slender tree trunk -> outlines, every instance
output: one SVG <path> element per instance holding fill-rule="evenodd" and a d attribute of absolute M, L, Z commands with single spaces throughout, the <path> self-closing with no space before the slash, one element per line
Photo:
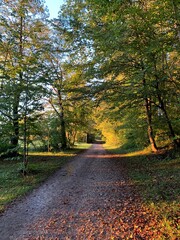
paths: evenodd
<path fill-rule="evenodd" d="M 17 149 L 19 141 L 19 107 L 20 95 L 19 91 L 18 91 L 14 93 L 13 111 L 12 123 L 13 125 L 13 137 L 12 135 L 11 140 L 12 150 L 13 148 L 11 155 L 14 156 L 18 156 L 18 151 Z"/>
<path fill-rule="evenodd" d="M 179 142 L 176 140 L 176 136 L 174 130 L 170 119 L 166 110 L 166 108 L 162 97 L 161 94 L 159 87 L 159 79 L 157 74 L 155 75 L 156 81 L 156 87 L 155 85 L 158 101 L 159 101 L 159 105 L 164 115 L 167 125 L 169 129 L 170 137 L 172 140 L 174 145 L 178 147 L 179 146 Z M 157 71 L 156 63 L 154 62 L 155 67 L 155 71 Z"/>
<path fill-rule="evenodd" d="M 157 147 L 154 137 L 152 124 L 152 120 L 151 105 L 151 101 L 147 98 L 145 98 L 145 103 L 146 113 L 148 128 L 148 135 L 151 146 L 152 151 L 155 152 L 157 151 Z"/>
<path fill-rule="evenodd" d="M 11 139 L 11 143 L 14 149 L 15 148 L 18 146 L 19 134 L 19 118 L 18 114 L 19 102 L 19 96 L 20 98 L 19 94 L 15 93 L 15 96 L 13 108 L 13 124 L 14 134 L 12 138 Z M 14 155 L 15 153 L 17 154 L 17 151 L 16 151 L 15 150 Z"/>
<path fill-rule="evenodd" d="M 14 93 L 14 97 L 13 110 L 13 123 L 14 131 L 14 135 L 11 141 L 12 145 L 15 147 L 19 146 L 18 145 L 19 137 L 19 111 L 18 107 L 19 109 L 20 95 L 20 90 L 16 90 L 18 91 Z M 19 50 L 20 56 L 22 59 L 22 18 L 21 16 L 20 23 L 20 28 L 19 45 Z M 20 83 L 22 80 L 22 72 L 20 72 L 19 75 Z M 16 150 L 14 154 L 18 155 L 17 154 L 17 150 Z"/>
<path fill-rule="evenodd" d="M 25 89 L 24 88 L 25 94 L 24 111 L 24 132 L 23 141 L 24 145 L 23 150 L 23 163 L 24 167 L 23 172 L 24 176 L 25 176 L 27 172 L 28 160 L 28 155 L 27 138 L 27 112 L 28 94 L 28 84 L 27 80 L 23 79 L 23 74 L 22 69 L 19 75 L 21 85 L 23 83 L 24 83 Z M 24 21 L 24 17 L 22 15 L 20 18 L 20 30 L 19 43 L 20 41 L 19 48 L 19 52 L 21 60 L 20 61 L 20 67 L 22 67 L 23 57 L 23 32 L 24 28 L 23 25 Z"/>
<path fill-rule="evenodd" d="M 155 152 L 158 150 L 155 140 L 153 131 L 152 120 L 152 116 L 151 101 L 147 96 L 146 81 L 145 77 L 144 75 L 143 81 L 143 85 L 145 93 L 145 95 L 146 95 L 144 99 L 145 101 L 146 116 L 148 128 L 147 131 L 148 129 L 148 133 L 149 143 L 150 141 L 152 151 Z M 144 71 L 144 69 L 142 66 L 142 70 Z M 143 67 L 143 64 L 142 65 Z"/>
<path fill-rule="evenodd" d="M 73 135 L 73 140 L 72 145 L 74 146 L 76 138 L 77 132 L 75 131 Z"/>
<path fill-rule="evenodd" d="M 61 130 L 61 147 L 63 150 L 67 148 L 67 144 L 66 129 L 64 117 L 64 110 L 61 97 L 61 93 L 60 90 L 57 90 L 58 100 L 59 107 L 59 111 L 57 110 L 52 101 L 52 100 L 49 101 L 51 105 L 57 114 L 60 120 Z"/>
<path fill-rule="evenodd" d="M 65 123 L 64 118 L 62 112 L 61 115 L 61 130 L 62 144 L 62 149 L 66 149 L 67 147 L 67 141 L 66 136 Z"/>
<path fill-rule="evenodd" d="M 24 143 L 23 156 L 24 170 L 24 176 L 26 173 L 28 162 L 28 155 L 27 140 L 27 117 L 25 112 L 24 121 Z"/>
<path fill-rule="evenodd" d="M 59 116 L 60 116 L 61 132 L 62 148 L 62 149 L 66 149 L 67 147 L 66 131 L 65 123 L 64 118 L 64 110 L 62 102 L 60 90 L 58 90 L 58 97 L 60 112 Z"/>
<path fill-rule="evenodd" d="M 48 137 L 47 144 L 48 152 L 52 151 L 50 149 L 50 128 L 48 126 Z"/>
<path fill-rule="evenodd" d="M 158 85 L 157 83 L 157 94 L 160 107 L 164 115 L 167 125 L 169 129 L 170 136 L 172 140 L 174 145 L 178 147 L 179 146 L 179 142 L 176 139 L 176 137 L 172 124 L 167 112 L 166 109 L 164 102 L 159 92 Z"/>
<path fill-rule="evenodd" d="M 25 93 L 26 97 L 25 95 L 24 111 L 24 140 L 23 138 L 24 144 L 23 156 L 24 170 L 24 175 L 26 175 L 28 163 L 28 143 L 27 128 L 27 123 L 28 117 L 27 119 L 28 107 L 27 108 L 28 100 L 28 82 L 26 79 L 25 85 L 26 85 Z"/>

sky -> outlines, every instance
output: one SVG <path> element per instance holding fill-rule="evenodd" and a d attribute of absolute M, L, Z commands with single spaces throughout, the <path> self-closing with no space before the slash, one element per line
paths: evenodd
<path fill-rule="evenodd" d="M 47 5 L 50 13 L 50 18 L 56 18 L 58 15 L 59 9 L 60 11 L 60 6 L 63 4 L 64 0 L 46 0 L 45 6 L 46 5 Z"/>

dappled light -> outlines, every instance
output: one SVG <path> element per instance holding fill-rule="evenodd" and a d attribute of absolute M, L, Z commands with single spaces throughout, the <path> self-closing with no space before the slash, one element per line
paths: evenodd
<path fill-rule="evenodd" d="M 161 185 L 162 176 L 157 174 L 160 170 L 154 166 L 161 166 L 163 159 L 157 160 L 153 154 L 148 155 L 147 152 L 136 152 L 133 156 L 110 153 L 103 149 L 102 145 L 95 144 L 88 150 L 78 155 L 72 160 L 67 162 L 61 170 L 57 172 L 52 177 L 20 204 L 13 207 L 2 216 L 0 226 L 3 229 L 2 236 L 9 234 L 18 240 L 27 239 L 31 240 L 42 239 L 110 239 L 133 239 L 160 240 L 167 236 L 173 238 L 178 234 L 177 226 L 178 222 L 177 213 L 177 205 L 175 202 L 177 194 L 175 185 L 173 185 L 173 200 L 171 197 L 166 184 L 171 184 L 172 176 L 163 180 L 163 185 Z M 20 230 L 10 230 L 7 225 L 4 226 L 5 219 L 16 228 L 16 224 L 21 225 L 24 221 L 24 227 Z M 168 201 L 172 201 L 171 208 L 163 197 L 169 197 Z M 162 189 L 166 186 L 166 196 L 161 195 Z M 163 204 L 164 208 L 164 216 L 158 207 Z M 141 188 L 148 200 L 139 194 Z M 59 156 L 53 156 L 54 160 L 59 158 Z M 145 164 L 139 164 L 142 160 Z M 148 165 L 153 162 L 153 166 Z M 50 158 L 45 155 L 44 158 Z M 145 159 L 150 156 L 149 160 Z M 170 210 L 171 214 L 167 215 Z M 157 192 L 157 184 L 159 188 Z M 21 220 L 22 215 L 24 216 Z"/>
<path fill-rule="evenodd" d="M 59 152 L 55 153 L 51 152 L 38 152 L 40 153 L 36 152 L 31 152 L 30 151 L 29 156 L 41 157 L 45 158 L 43 157 L 59 157 L 64 156 L 62 157 L 67 156 L 75 156 L 75 153 L 69 152 Z"/>
<path fill-rule="evenodd" d="M 179 95 L 180 84 L 179 80 L 180 30 L 178 0 L 126 0 L 65 0 L 59 9 L 57 18 L 50 18 L 46 4 L 47 0 L 0 0 L 0 206 L 0 240 L 131 240 L 180 240 L 179 230 L 180 174 L 180 120 Z M 50 4 L 57 8 L 54 0 L 48 0 Z"/>

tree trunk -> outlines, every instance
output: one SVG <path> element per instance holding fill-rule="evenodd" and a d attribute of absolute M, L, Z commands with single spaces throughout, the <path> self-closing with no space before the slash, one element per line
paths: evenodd
<path fill-rule="evenodd" d="M 24 167 L 23 172 L 24 170 L 24 175 L 26 175 L 27 168 L 28 162 L 28 154 L 27 139 L 27 116 L 25 111 L 24 122 L 24 141 L 23 139 L 24 143 L 23 156 L 23 161 Z"/>
<path fill-rule="evenodd" d="M 59 107 L 59 111 L 57 110 L 52 101 L 52 100 L 49 101 L 51 105 L 57 114 L 60 120 L 61 130 L 61 147 L 64 151 L 67 147 L 67 142 L 66 133 L 66 129 L 64 117 L 64 110 L 61 97 L 61 93 L 60 90 L 57 90 L 58 102 Z"/>
<path fill-rule="evenodd" d="M 24 83 L 25 89 L 25 94 L 24 111 L 24 132 L 23 141 L 24 145 L 23 150 L 23 166 L 24 164 L 23 175 L 25 176 L 27 172 L 28 160 L 28 154 L 27 137 L 27 114 L 28 92 L 28 84 L 27 80 L 23 79 L 23 73 L 21 69 L 20 75 L 19 73 L 20 83 Z M 20 40 L 19 49 L 19 53 L 21 58 L 20 65 L 22 68 L 23 54 L 23 25 L 24 19 L 22 15 L 20 18 L 20 31 L 19 42 Z"/>
<path fill-rule="evenodd" d="M 148 135 L 151 146 L 152 151 L 155 152 L 157 151 L 157 148 L 156 143 L 154 137 L 152 123 L 151 105 L 151 101 L 147 98 L 146 97 L 145 102 L 146 113 L 148 128 Z"/>
<path fill-rule="evenodd" d="M 11 139 L 11 143 L 14 149 L 15 148 L 18 146 L 19 136 L 19 110 L 18 112 L 20 97 L 20 90 L 18 89 L 17 88 L 14 94 L 13 111 L 13 121 L 14 135 Z M 20 66 L 21 68 L 21 63 L 23 55 L 23 17 L 20 17 L 20 24 L 19 41 L 19 55 L 21 59 L 20 60 Z M 19 78 L 20 84 L 22 83 L 23 75 L 23 74 L 21 71 L 19 74 Z M 13 155 L 17 155 L 17 150 L 14 150 L 13 153 Z"/>
<path fill-rule="evenodd" d="M 74 146 L 76 138 L 77 132 L 75 131 L 73 135 L 73 140 L 72 145 Z"/>
<path fill-rule="evenodd" d="M 153 131 L 152 120 L 152 114 L 151 105 L 151 101 L 148 97 L 146 86 L 147 85 L 146 82 L 145 76 L 144 74 L 143 81 L 143 85 L 145 93 L 145 99 L 144 97 L 145 103 L 146 114 L 148 129 L 148 133 L 149 143 L 150 141 L 152 151 L 155 152 L 158 150 L 155 140 Z M 142 71 L 144 71 L 143 62 L 142 64 Z"/>
<path fill-rule="evenodd" d="M 155 74 L 156 82 L 156 87 L 155 85 L 158 100 L 159 102 L 159 106 L 163 113 L 168 127 L 169 129 L 170 137 L 172 140 L 174 145 L 178 147 L 179 146 L 179 142 L 176 139 L 176 137 L 172 124 L 167 112 L 166 109 L 163 99 L 161 95 L 161 92 L 159 88 L 159 78 L 157 74 Z M 155 70 L 157 71 L 157 68 L 155 63 L 154 62 L 155 66 Z"/>
<path fill-rule="evenodd" d="M 64 118 L 64 111 L 61 98 L 61 94 L 59 90 L 58 91 L 58 96 L 59 102 L 60 112 L 59 117 L 60 115 L 61 132 L 62 150 L 63 149 L 64 151 L 67 147 L 66 131 L 65 123 Z"/>
<path fill-rule="evenodd" d="M 14 119 L 13 117 L 13 122 L 14 134 L 11 139 L 11 143 L 14 148 L 17 147 L 19 138 L 19 126 L 18 117 L 15 117 L 19 114 L 18 113 L 17 111 L 13 111 Z"/>
<path fill-rule="evenodd" d="M 67 141 L 66 136 L 65 123 L 63 113 L 62 111 L 60 115 L 61 117 L 60 116 L 61 130 L 61 134 L 62 148 L 64 151 L 67 147 Z"/>
<path fill-rule="evenodd" d="M 13 136 L 11 138 L 11 144 L 13 149 L 14 149 L 12 153 L 12 156 L 17 156 L 18 154 L 18 152 L 16 148 L 17 148 L 19 140 L 19 116 L 18 112 L 19 104 L 19 97 L 20 97 L 19 93 L 15 93 L 13 107 L 13 116 L 12 120 L 13 126 Z"/>
<path fill-rule="evenodd" d="M 165 106 L 163 99 L 162 99 L 160 94 L 159 93 L 158 84 L 157 87 L 157 94 L 160 108 L 164 114 L 165 119 L 168 127 L 169 129 L 170 137 L 172 140 L 174 145 L 177 147 L 179 146 L 179 143 L 176 139 L 176 137 L 172 124 L 167 112 Z"/>

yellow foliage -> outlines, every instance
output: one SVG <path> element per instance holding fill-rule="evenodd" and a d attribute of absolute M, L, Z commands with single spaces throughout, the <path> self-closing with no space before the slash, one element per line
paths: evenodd
<path fill-rule="evenodd" d="M 101 130 L 102 133 L 106 140 L 106 143 L 112 145 L 110 144 L 114 144 L 116 145 L 120 144 L 120 140 L 116 131 L 117 124 L 116 126 L 116 124 L 112 124 L 110 121 L 106 120 L 105 120 L 98 125 L 98 129 Z"/>

